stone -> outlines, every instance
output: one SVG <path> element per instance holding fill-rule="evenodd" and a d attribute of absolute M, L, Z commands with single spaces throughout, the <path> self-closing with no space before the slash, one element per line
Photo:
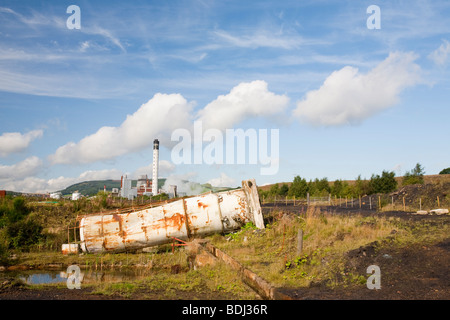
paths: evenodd
<path fill-rule="evenodd" d="M 448 214 L 449 212 L 449 210 L 447 209 L 432 209 L 434 210 L 430 210 L 430 213 L 439 215 L 444 214 Z"/>
<path fill-rule="evenodd" d="M 213 266 L 217 263 L 217 259 L 211 254 L 209 252 L 203 251 L 201 253 L 196 255 L 195 257 L 194 264 L 194 269 L 203 267 L 208 266 Z"/>

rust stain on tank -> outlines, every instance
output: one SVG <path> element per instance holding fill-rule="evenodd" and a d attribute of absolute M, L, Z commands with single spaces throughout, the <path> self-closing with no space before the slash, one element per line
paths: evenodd
<path fill-rule="evenodd" d="M 174 213 L 170 218 L 166 218 L 165 221 L 166 221 L 166 225 L 171 227 L 177 229 L 177 231 L 181 230 L 181 229 L 185 222 L 185 217 L 184 215 L 179 213 Z"/>
<path fill-rule="evenodd" d="M 147 226 L 142 226 L 142 229 L 146 228 L 146 231 L 151 230 L 158 230 L 162 229 L 173 228 L 179 231 L 183 226 L 185 222 L 185 218 L 184 214 L 176 213 L 172 215 L 172 216 L 163 218 L 153 222 L 151 225 Z"/>
<path fill-rule="evenodd" d="M 119 225 L 119 231 L 118 229 L 119 235 L 120 235 L 124 237 L 125 236 L 125 232 L 123 230 L 123 220 L 122 220 L 124 217 L 122 215 L 115 213 L 113 215 L 112 213 L 113 220 L 115 220 Z"/>
<path fill-rule="evenodd" d="M 203 208 L 204 209 L 208 207 L 208 205 L 203 203 L 204 202 L 200 202 L 199 200 L 198 205 L 199 208 Z"/>

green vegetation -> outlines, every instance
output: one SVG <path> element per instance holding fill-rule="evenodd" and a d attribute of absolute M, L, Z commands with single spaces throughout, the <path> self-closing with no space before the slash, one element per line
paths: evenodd
<path fill-rule="evenodd" d="M 20 197 L 12 198 L 8 196 L 0 200 L 0 256 L 3 256 L 2 261 L 7 256 L 10 249 L 29 250 L 34 245 L 38 243 L 43 238 L 42 231 L 43 227 L 39 223 L 34 220 L 32 215 L 30 215 L 31 209 L 27 206 L 25 198 Z"/>
<path fill-rule="evenodd" d="M 424 169 L 421 165 L 420 163 L 417 163 L 415 167 L 415 168 L 408 172 L 406 172 L 404 177 L 403 178 L 402 183 L 405 187 L 405 185 L 418 184 L 423 184 L 424 182 Z"/>
<path fill-rule="evenodd" d="M 360 196 L 381 193 L 389 193 L 397 189 L 397 183 L 394 172 L 383 171 L 381 176 L 373 174 L 370 180 L 363 180 L 360 174 L 357 178 L 351 185 L 348 181 L 336 180 L 331 184 L 326 177 L 319 179 L 317 178 L 308 182 L 300 176 L 296 176 L 290 186 L 284 182 L 281 187 L 277 184 L 272 185 L 270 189 L 265 191 L 260 188 L 260 197 L 272 199 L 277 196 L 293 198 L 306 198 L 307 194 L 313 197 L 325 197 L 329 195 L 339 197 L 354 197 L 356 198 Z"/>
<path fill-rule="evenodd" d="M 308 187 L 307 183 L 305 179 L 300 177 L 301 176 L 296 176 L 293 181 L 289 189 L 288 194 L 288 195 L 292 197 L 293 196 L 297 198 L 302 198 L 306 197 L 308 191 Z"/>
<path fill-rule="evenodd" d="M 450 167 L 448 168 L 446 168 L 439 172 L 439 174 L 450 174 Z"/>
<path fill-rule="evenodd" d="M 372 175 L 371 179 L 369 183 L 369 189 L 371 194 L 378 193 L 388 193 L 394 191 L 397 187 L 397 182 L 394 177 L 395 177 L 395 173 L 393 172 L 383 171 L 381 176 L 377 175 Z"/>
<path fill-rule="evenodd" d="M 67 243 L 67 226 L 72 225 L 77 215 L 131 206 L 131 201 L 115 199 L 100 191 L 94 199 L 85 198 L 75 201 L 38 202 L 26 198 L 8 196 L 0 199 L 0 265 L 24 265 L 36 268 L 51 264 L 66 266 L 76 263 L 86 269 L 122 269 L 145 268 L 151 270 L 151 275 L 135 280 L 93 284 L 93 293 L 108 295 L 119 295 L 126 298 L 141 297 L 168 299 L 189 298 L 212 298 L 253 299 L 257 296 L 236 276 L 236 272 L 223 263 L 195 270 L 189 268 L 188 255 L 184 248 L 176 248 L 173 255 L 171 245 L 161 246 L 154 253 L 90 254 L 63 256 L 61 252 L 61 243 Z M 364 284 L 367 276 L 347 267 L 347 252 L 372 243 L 401 247 L 416 244 L 424 245 L 445 239 L 450 231 L 447 216 L 412 221 L 375 215 L 371 217 L 336 215 L 323 211 L 318 207 L 310 207 L 305 213 L 295 216 L 279 210 L 266 217 L 266 229 L 259 230 L 250 222 L 237 232 L 225 235 L 215 234 L 208 238 L 212 243 L 270 282 L 281 287 L 305 287 L 313 285 L 351 286 Z M 292 184 L 284 183 L 272 186 L 266 193 L 285 196 L 304 194 L 305 190 L 319 196 L 346 194 L 371 193 L 375 190 L 384 191 L 393 188 L 394 173 L 386 171 L 379 175 L 372 175 L 371 180 L 363 180 L 360 176 L 353 182 L 338 180 L 331 182 L 326 178 L 307 181 L 297 175 Z M 303 232 L 303 249 L 297 252 L 298 232 L 301 228 Z M 436 182 L 436 188 L 447 190 L 445 185 Z M 425 194 L 421 194 L 423 207 L 427 205 Z M 440 195 L 440 203 L 448 203 L 448 199 Z M 402 188 L 409 192 L 416 187 L 410 186 Z M 180 266 L 177 272 L 172 271 L 173 266 Z M 429 198 L 436 203 L 436 195 Z M 390 197 L 383 206 L 391 202 Z"/>
<path fill-rule="evenodd" d="M 372 243 L 377 251 L 383 246 L 399 248 L 417 244 L 423 245 L 438 242 L 447 238 L 450 228 L 445 217 L 440 220 L 414 222 L 397 218 L 389 218 L 381 216 L 364 217 L 359 215 L 349 216 L 334 215 L 311 206 L 305 214 L 298 216 L 283 213 L 283 210 L 273 212 L 273 221 L 267 225 L 265 230 L 256 230 L 250 229 L 238 231 L 239 236 L 223 236 L 216 235 L 211 238 L 213 244 L 233 257 L 257 274 L 278 287 L 308 287 L 315 284 L 331 286 L 358 286 L 365 285 L 367 278 L 367 274 L 360 274 L 346 264 L 348 252 Z M 303 229 L 303 246 L 301 251 L 298 250 L 298 231 Z"/>
<path fill-rule="evenodd" d="M 285 213 L 281 210 L 273 211 L 266 219 L 266 229 L 258 231 L 252 223 L 245 224 L 238 232 L 225 235 L 215 234 L 208 238 L 213 244 L 236 259 L 246 267 L 276 286 L 283 287 L 307 287 L 313 285 L 340 286 L 363 286 L 368 274 L 361 274 L 347 265 L 347 256 L 348 252 L 371 243 L 376 243 L 376 250 L 385 245 L 403 247 L 415 244 L 425 245 L 446 239 L 450 231 L 450 226 L 444 216 L 431 220 L 424 219 L 414 221 L 378 216 L 365 217 L 358 215 L 335 215 L 322 210 L 318 207 L 310 207 L 306 212 L 297 216 Z M 173 254 L 170 245 L 160 246 L 156 252 L 150 253 L 90 254 L 64 256 L 60 252 L 60 246 L 43 246 L 39 250 L 37 246 L 30 245 L 34 250 L 18 250 L 13 245 L 8 248 L 3 240 L 0 245 L 0 263 L 5 264 L 25 265 L 36 268 L 51 264 L 66 267 L 72 264 L 78 264 L 84 270 L 145 270 L 149 273 L 134 280 L 113 280 L 101 283 L 83 283 L 83 286 L 92 287 L 92 294 L 117 295 L 124 298 L 173 299 L 216 299 L 220 297 L 231 299 L 256 299 L 256 294 L 241 281 L 235 271 L 223 263 L 196 269 L 190 269 L 187 252 L 181 247 L 176 248 Z M 35 210 L 53 210 L 61 215 L 59 221 L 68 221 L 71 215 L 64 216 L 68 211 L 73 212 L 73 202 L 60 201 L 60 204 L 35 207 L 17 200 L 16 209 L 25 213 L 16 223 L 30 220 L 46 227 L 54 222 L 50 219 L 45 223 L 37 218 Z M 15 208 L 13 199 L 7 198 L 1 204 L 2 212 Z M 299 229 L 303 231 L 303 247 L 298 251 L 297 242 Z M 13 249 L 17 257 L 12 261 L 5 262 Z M 2 241 L 6 234 L 4 225 L 2 231 Z M 62 229 L 61 235 L 64 239 L 67 230 Z M 49 236 L 45 236 L 37 242 L 41 243 Z M 17 246 L 30 246 L 24 243 Z M 47 214 L 43 211 L 39 211 L 43 215 Z"/>

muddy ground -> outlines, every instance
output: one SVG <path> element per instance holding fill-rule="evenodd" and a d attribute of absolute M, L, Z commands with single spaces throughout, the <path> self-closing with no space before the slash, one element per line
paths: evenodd
<path fill-rule="evenodd" d="M 450 235 L 446 240 L 432 245 L 422 245 L 411 247 L 398 248 L 388 242 L 382 243 L 372 243 L 347 253 L 347 263 L 348 271 L 367 275 L 366 268 L 371 265 L 379 265 L 381 272 L 381 290 L 370 290 L 364 285 L 331 289 L 324 283 L 315 283 L 310 288 L 292 289 L 285 289 L 281 291 L 296 300 L 441 300 L 450 300 Z M 38 290 L 32 289 L 17 283 L 13 279 L 1 278 L 0 274 L 0 300 L 135 300 L 144 299 L 157 300 L 161 299 L 162 294 L 144 289 L 139 290 L 127 296 L 115 295 L 105 295 L 91 294 L 92 288 L 88 287 L 70 290 L 66 288 L 59 288 L 55 287 Z M 399 217 L 412 223 L 425 221 L 430 224 L 439 223 L 450 223 L 450 215 L 441 216 L 419 215 L 401 212 L 390 212 L 378 213 L 373 210 L 365 210 L 337 207 L 328 207 L 323 209 L 336 214 L 360 214 L 364 216 L 375 215 L 382 215 Z M 230 294 L 205 291 L 197 292 L 193 295 L 187 292 L 174 295 L 171 299 L 194 300 L 231 300 L 235 298 Z M 265 216 L 269 216 L 272 211 L 279 209 L 297 214 L 305 212 L 307 208 L 301 207 L 264 205 L 263 210 Z"/>

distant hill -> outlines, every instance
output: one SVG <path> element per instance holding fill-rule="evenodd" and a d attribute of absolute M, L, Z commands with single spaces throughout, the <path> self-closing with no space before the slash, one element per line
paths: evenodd
<path fill-rule="evenodd" d="M 107 191 L 111 192 L 112 188 L 116 188 L 120 189 L 121 180 L 100 180 L 86 181 L 74 184 L 62 190 L 56 191 L 61 193 L 64 196 L 68 196 L 77 191 L 84 196 L 95 196 L 99 191 L 103 191 L 105 185 Z M 194 195 L 209 192 L 217 192 L 235 189 L 237 189 L 232 187 L 216 187 L 212 186 L 208 183 L 201 184 L 197 182 L 193 182 L 185 180 L 178 182 L 183 185 L 178 185 L 178 192 L 183 192 L 189 195 Z M 39 195 L 34 193 L 26 193 L 6 190 L 6 194 L 11 196 L 30 195 Z M 163 187 L 167 179 L 161 177 L 158 181 L 158 185 Z M 136 187 L 137 183 L 137 180 L 132 180 L 132 187 Z"/>
<path fill-rule="evenodd" d="M 96 195 L 99 191 L 103 191 L 106 185 L 106 190 L 110 192 L 112 188 L 116 188 L 120 189 L 121 181 L 119 180 L 95 180 L 93 181 L 88 181 L 77 183 L 59 191 L 63 195 L 70 195 L 76 191 L 80 192 L 82 195 L 91 196 Z M 158 180 L 158 184 L 162 186 L 167 179 L 163 178 Z M 137 180 L 132 180 L 132 187 L 136 187 L 137 183 Z"/>
<path fill-rule="evenodd" d="M 116 188 L 120 189 L 120 180 L 97 180 L 93 181 L 88 181 L 77 183 L 59 191 L 63 196 L 67 195 L 71 195 L 72 193 L 77 191 L 86 196 L 91 196 L 96 195 L 99 191 L 103 191 L 105 185 L 106 186 L 106 190 L 110 192 L 112 188 Z M 190 189 L 196 191 L 195 194 L 209 192 L 209 191 L 216 192 L 232 189 L 227 187 L 214 187 L 207 183 L 206 184 L 202 184 L 195 182 L 183 181 L 184 184 L 189 184 Z M 161 178 L 157 180 L 159 186 L 163 186 L 166 182 L 166 178 Z M 136 187 L 137 183 L 137 180 L 132 180 L 132 187 Z M 179 192 L 183 192 L 180 189 Z"/>

